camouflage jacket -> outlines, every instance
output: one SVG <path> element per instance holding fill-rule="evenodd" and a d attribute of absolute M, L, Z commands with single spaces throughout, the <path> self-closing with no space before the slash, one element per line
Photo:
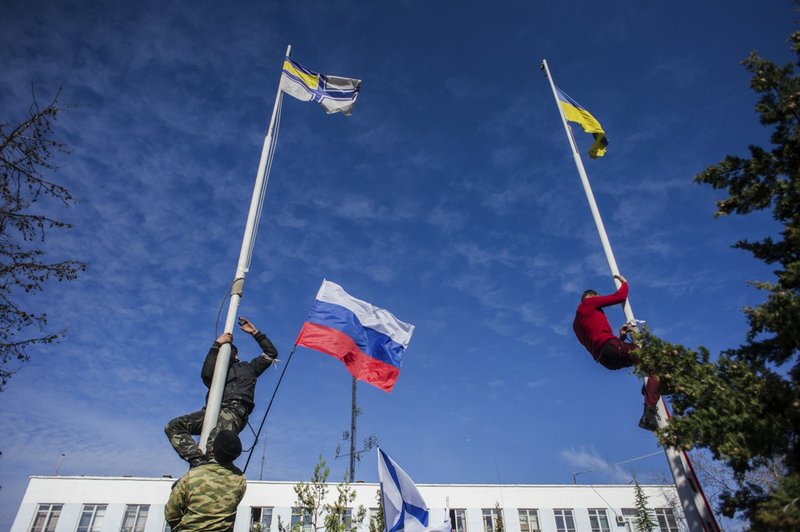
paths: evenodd
<path fill-rule="evenodd" d="M 232 464 L 223 465 L 212 462 L 191 469 L 180 479 L 174 485 L 165 508 L 165 517 L 173 532 L 205 531 L 210 532 L 232 531 L 238 506 L 246 492 L 246 481 L 243 472 Z"/>

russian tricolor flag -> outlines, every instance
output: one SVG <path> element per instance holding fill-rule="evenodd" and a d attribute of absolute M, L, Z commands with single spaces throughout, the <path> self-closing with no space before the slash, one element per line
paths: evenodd
<path fill-rule="evenodd" d="M 414 327 L 397 319 L 390 312 L 348 295 L 341 286 L 324 279 L 314 304 L 300 332 L 296 344 L 328 354 L 341 360 L 354 377 L 388 392 L 393 388 L 400 371 L 403 353 L 411 339 Z"/>

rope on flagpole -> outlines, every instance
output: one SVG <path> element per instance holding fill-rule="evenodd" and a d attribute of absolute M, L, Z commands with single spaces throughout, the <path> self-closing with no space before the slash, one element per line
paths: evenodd
<path fill-rule="evenodd" d="M 257 173 L 244 230 L 238 262 L 224 330 L 232 333 L 235 326 L 236 314 L 242 298 L 244 279 L 249 269 L 252 257 L 255 237 L 258 228 L 256 223 L 263 207 L 264 195 L 269 177 L 268 160 L 274 152 L 275 144 L 272 140 L 281 101 L 282 90 L 279 84 L 276 90 L 276 97 L 269 126 L 263 144 Z M 206 401 L 206 408 L 198 447 L 205 453 L 211 430 L 217 425 L 224 389 L 224 384 L 230 360 L 230 346 L 223 344 L 216 362 Z M 287 46 L 286 57 L 291 52 L 291 46 Z"/>
<path fill-rule="evenodd" d="M 264 196 L 267 186 L 276 149 L 278 135 L 280 128 L 282 105 L 278 104 L 277 108 L 275 124 L 272 133 L 272 138 L 267 158 L 266 171 L 266 177 L 262 183 L 261 192 L 262 197 Z M 263 208 L 263 201 L 258 206 L 254 231 L 254 236 L 251 241 L 248 253 L 248 258 L 246 267 L 249 271 L 250 263 L 252 256 L 253 250 Z M 279 94 L 278 98 L 282 99 L 282 95 Z"/>
<path fill-rule="evenodd" d="M 245 278 L 239 277 L 231 282 L 228 289 L 226 290 L 225 294 L 221 300 L 215 322 L 214 331 L 214 338 L 218 337 L 219 324 L 222 311 L 225 303 L 228 298 L 232 293 L 235 285 L 239 282 L 243 282 Z"/>
<path fill-rule="evenodd" d="M 277 391 L 280 386 L 289 364 L 297 347 L 297 343 L 295 343 L 288 357 L 272 395 L 257 432 L 255 432 L 255 440 L 248 451 L 248 457 L 245 465 L 243 471 L 245 473 L 252 457 L 252 453 L 258 443 L 260 434 L 263 428 L 267 416 L 270 410 L 276 395 Z"/>

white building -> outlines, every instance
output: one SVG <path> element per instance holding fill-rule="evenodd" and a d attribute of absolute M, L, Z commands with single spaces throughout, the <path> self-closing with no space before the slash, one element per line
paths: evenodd
<path fill-rule="evenodd" d="M 430 526 L 442 524 L 448 507 L 454 532 L 495 532 L 499 506 L 506 532 L 627 532 L 635 530 L 635 495 L 633 485 L 466 485 L 418 484 L 419 489 L 430 509 Z M 162 532 L 167 530 L 163 512 L 174 478 L 94 477 L 68 477 L 36 476 L 31 478 L 10 532 Z M 296 500 L 292 482 L 248 481 L 247 492 L 237 511 L 235 532 L 248 532 L 253 524 L 260 522 L 271 532 L 278 532 L 278 521 L 288 528 L 294 524 L 301 524 L 302 516 L 292 510 Z M 669 485 L 642 485 L 652 520 L 660 532 L 686 531 L 686 525 L 677 502 L 676 489 Z M 353 508 L 364 506 L 371 513 L 377 511 L 377 484 L 358 483 L 354 485 L 357 495 Z M 363 532 L 368 530 L 368 517 L 356 530 Z M 336 496 L 335 485 L 329 485 L 329 496 Z"/>

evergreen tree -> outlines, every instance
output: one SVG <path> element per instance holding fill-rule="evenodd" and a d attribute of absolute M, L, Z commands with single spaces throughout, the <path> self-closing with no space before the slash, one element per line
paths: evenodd
<path fill-rule="evenodd" d="M 378 510 L 375 515 L 370 515 L 369 524 L 369 532 L 383 532 L 385 528 L 383 508 L 383 505 L 380 488 L 376 493 L 377 506 Z"/>
<path fill-rule="evenodd" d="M 659 435 L 662 443 L 684 449 L 703 447 L 729 466 L 737 482 L 735 488 L 724 492 L 720 509 L 725 516 L 738 515 L 747 519 L 753 530 L 800 530 L 800 289 L 800 77 L 795 68 L 800 65 L 800 31 L 789 38 L 797 61 L 781 67 L 754 52 L 742 63 L 752 75 L 751 88 L 760 95 L 756 108 L 763 125 L 772 128 L 770 149 L 749 146 L 749 157 L 729 156 L 697 175 L 695 181 L 726 192 L 727 196 L 717 201 L 715 216 L 742 215 L 769 208 L 781 228 L 777 237 L 768 236 L 758 241 L 739 240 L 734 246 L 775 267 L 775 280 L 750 283 L 766 295 L 764 303 L 745 309 L 749 327 L 744 344 L 713 357 L 703 346 L 695 350 L 663 341 L 646 332 L 640 337 L 642 357 L 637 371 L 643 375 L 652 370 L 662 377 L 664 392 L 672 394 L 673 418 Z M 753 482 L 750 473 L 769 468 L 781 472 L 775 481 Z"/>
<path fill-rule="evenodd" d="M 495 528 L 495 532 L 504 532 L 504 522 L 502 513 L 502 509 L 499 504 L 499 502 L 496 502 L 495 507 L 496 519 Z"/>
<path fill-rule="evenodd" d="M 67 188 L 54 182 L 50 175 L 54 169 L 51 159 L 55 153 L 66 151 L 65 145 L 54 137 L 53 125 L 63 108 L 58 106 L 57 96 L 45 107 L 41 109 L 35 99 L 26 119 L 17 124 L 0 122 L 0 391 L 10 378 L 30 357 L 28 349 L 34 345 L 54 343 L 64 335 L 65 331 L 46 331 L 48 315 L 29 311 L 21 305 L 19 298 L 22 294 L 34 294 L 42 291 L 47 280 L 67 281 L 76 279 L 78 274 L 87 267 L 84 263 L 72 260 L 52 261 L 47 258 L 43 246 L 46 234 L 53 229 L 70 229 L 71 225 L 46 214 L 48 206 L 43 203 L 47 200 L 54 200 L 68 206 L 76 203 Z"/>
<path fill-rule="evenodd" d="M 637 530 L 640 532 L 653 532 L 655 525 L 651 519 L 647 506 L 648 499 L 634 476 L 634 484 Z"/>

